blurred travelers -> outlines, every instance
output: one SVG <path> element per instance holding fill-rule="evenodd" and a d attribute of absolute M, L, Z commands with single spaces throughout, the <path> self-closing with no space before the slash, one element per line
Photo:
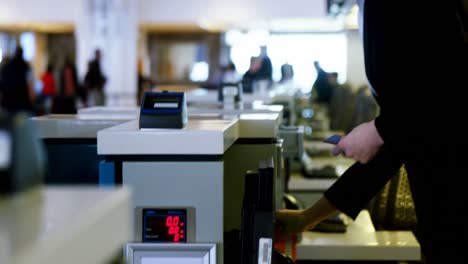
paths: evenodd
<path fill-rule="evenodd" d="M 293 80 L 294 75 L 293 66 L 290 64 L 286 63 L 281 66 L 281 78 L 279 82 L 282 83 Z"/>
<path fill-rule="evenodd" d="M 47 67 L 46 71 L 42 74 L 41 78 L 42 86 L 41 100 L 42 110 L 44 114 L 48 114 L 50 111 L 51 106 L 53 98 L 56 96 L 57 90 L 56 83 L 53 71 L 53 67 L 50 63 Z"/>
<path fill-rule="evenodd" d="M 250 65 L 249 69 L 245 72 L 242 78 L 242 82 L 243 90 L 244 93 L 253 93 L 253 84 L 258 78 L 258 72 L 261 66 L 262 62 L 261 58 L 252 56 L 250 60 Z"/>
<path fill-rule="evenodd" d="M 100 50 L 96 48 L 95 53 L 95 58 L 88 63 L 88 68 L 87 72 L 85 76 L 84 83 L 87 92 L 88 98 L 88 105 L 91 106 L 97 105 L 98 106 L 104 105 L 105 100 L 104 95 L 104 87 L 106 82 L 106 78 L 103 73 L 101 69 L 101 59 L 102 55 Z"/>
<path fill-rule="evenodd" d="M 55 78 L 53 72 L 53 67 L 50 63 L 47 67 L 46 71 L 42 74 L 41 79 L 43 87 L 42 92 L 42 96 L 51 98 L 55 96 L 57 91 L 56 89 L 56 85 Z"/>
<path fill-rule="evenodd" d="M 234 63 L 233 62 L 229 62 L 223 69 L 221 80 L 222 83 L 230 83 L 234 84 L 239 82 L 241 79 L 241 77 L 236 70 L 236 67 Z"/>
<path fill-rule="evenodd" d="M 33 87 L 33 77 L 31 68 L 27 62 L 23 59 L 23 49 L 19 46 L 18 46 L 13 57 L 7 62 L 5 64 L 1 70 L 0 74 L 1 100 L 0 104 L 3 109 L 10 112 L 26 111 L 32 113 L 34 111 L 33 107 L 36 97 Z"/>
<path fill-rule="evenodd" d="M 64 96 L 70 96 L 74 97 L 75 96 L 80 95 L 80 97 L 85 98 L 85 95 L 82 95 L 83 92 L 81 90 L 79 86 L 76 67 L 74 63 L 68 55 L 65 60 L 64 65 L 60 74 L 61 90 L 61 94 Z"/>
<path fill-rule="evenodd" d="M 259 57 L 261 61 L 260 67 L 258 70 L 256 79 L 259 80 L 267 80 L 270 87 L 272 80 L 272 64 L 271 60 L 268 55 L 266 46 L 262 46 L 261 48 L 261 52 Z"/>
<path fill-rule="evenodd" d="M 76 113 L 77 109 L 77 96 L 81 97 L 81 104 L 86 106 L 86 96 L 83 91 L 80 87 L 78 80 L 76 67 L 72 60 L 70 56 L 66 56 L 64 64 L 62 69 L 60 73 L 60 94 L 54 98 L 51 111 L 52 113 L 61 114 L 72 114 Z"/>
<path fill-rule="evenodd" d="M 329 104 L 331 100 L 332 94 L 332 90 L 331 86 L 329 82 L 329 73 L 327 72 L 323 69 L 318 61 L 314 61 L 314 66 L 316 70 L 317 74 L 317 75 L 316 79 L 313 85 L 313 89 L 311 90 L 315 90 L 316 98 L 314 98 L 314 101 L 318 103 L 324 103 Z"/>

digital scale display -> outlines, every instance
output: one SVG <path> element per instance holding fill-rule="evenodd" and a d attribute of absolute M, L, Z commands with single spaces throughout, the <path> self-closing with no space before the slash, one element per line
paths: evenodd
<path fill-rule="evenodd" d="M 143 242 L 166 242 L 183 243 L 187 242 L 187 209 L 143 209 Z"/>

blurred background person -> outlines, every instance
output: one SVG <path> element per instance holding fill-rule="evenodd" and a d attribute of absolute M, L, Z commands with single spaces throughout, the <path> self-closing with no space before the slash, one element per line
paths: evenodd
<path fill-rule="evenodd" d="M 76 67 L 70 56 L 66 56 L 64 64 L 62 69 L 60 72 L 60 91 L 58 95 L 54 98 L 51 111 L 52 113 L 67 114 L 72 114 L 76 113 L 77 109 L 77 96 L 79 95 L 81 99 L 80 101 L 81 105 L 85 105 L 85 96 L 83 89 L 81 89 L 78 80 Z"/>
<path fill-rule="evenodd" d="M 259 57 L 261 61 L 261 64 L 259 69 L 257 73 L 257 78 L 260 80 L 268 80 L 270 86 L 272 82 L 272 75 L 273 69 L 271 60 L 268 55 L 266 46 L 262 46 L 261 49 L 260 55 Z"/>
<path fill-rule="evenodd" d="M 250 59 L 250 64 L 249 68 L 244 74 L 242 78 L 242 82 L 243 90 L 244 93 L 252 93 L 253 91 L 253 86 L 254 82 L 258 80 L 258 72 L 262 64 L 262 60 L 258 57 L 252 56 Z"/>
<path fill-rule="evenodd" d="M 82 94 L 82 92 L 79 85 L 77 74 L 77 70 L 75 65 L 71 58 L 68 55 L 65 59 L 64 65 L 61 71 L 60 76 L 61 91 L 60 91 L 63 96 L 67 96 L 74 97 L 78 95 L 83 98 L 86 98 L 86 96 Z"/>
<path fill-rule="evenodd" d="M 314 66 L 316 70 L 317 74 L 317 76 L 314 82 L 313 86 L 312 91 L 316 96 L 314 99 L 315 102 L 320 103 L 330 104 L 331 99 L 332 95 L 332 89 L 330 84 L 330 80 L 329 76 L 330 74 L 323 69 L 320 64 L 319 61 L 314 61 Z"/>
<path fill-rule="evenodd" d="M 42 96 L 47 97 L 53 97 L 55 96 L 57 91 L 56 88 L 56 82 L 54 77 L 53 68 L 53 67 L 50 63 L 47 67 L 46 71 L 42 74 L 41 79 L 43 86 L 42 92 Z"/>
<path fill-rule="evenodd" d="M 281 78 L 279 81 L 279 83 L 284 83 L 290 81 L 292 81 L 294 77 L 294 73 L 293 66 L 290 64 L 286 63 L 281 66 Z"/>
<path fill-rule="evenodd" d="M 0 90 L 2 94 L 1 99 L 1 107 L 8 112 L 12 112 L 27 111 L 34 115 L 34 110 L 33 106 L 36 98 L 35 92 L 33 86 L 33 77 L 30 65 L 23 59 L 23 47 L 17 46 L 13 57 L 5 63 L 0 73 Z"/>
<path fill-rule="evenodd" d="M 222 83 L 236 83 L 240 82 L 241 78 L 241 77 L 237 71 L 236 68 L 235 64 L 232 62 L 230 62 L 224 67 L 223 68 L 221 80 Z"/>
<path fill-rule="evenodd" d="M 88 106 L 100 106 L 104 105 L 105 100 L 104 95 L 104 87 L 106 82 L 106 78 L 103 73 L 101 69 L 101 65 L 100 64 L 102 55 L 100 50 L 96 48 L 95 53 L 95 57 L 88 64 L 88 69 L 84 80 L 84 84 L 87 92 L 88 98 L 87 102 Z"/>
<path fill-rule="evenodd" d="M 41 98 L 45 113 L 49 113 L 51 108 L 52 101 L 55 97 L 57 92 L 57 88 L 53 70 L 53 68 L 52 64 L 48 64 L 46 71 L 41 75 L 42 89 Z"/>

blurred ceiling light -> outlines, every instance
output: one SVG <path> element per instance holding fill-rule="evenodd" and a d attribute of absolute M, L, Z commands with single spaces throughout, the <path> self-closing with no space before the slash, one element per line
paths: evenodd
<path fill-rule="evenodd" d="M 355 4 L 345 18 L 345 27 L 348 29 L 358 29 L 358 17 L 359 9 L 357 5 L 358 4 Z"/>
<path fill-rule="evenodd" d="M 269 35 L 270 35 L 269 31 L 260 29 L 252 29 L 254 30 L 250 30 L 247 34 L 248 41 L 252 43 L 253 44 L 260 46 L 264 46 L 268 43 Z"/>
<path fill-rule="evenodd" d="M 269 40 L 270 34 L 268 30 L 258 29 L 253 29 L 246 32 L 243 32 L 239 30 L 235 29 L 236 30 L 230 30 L 225 33 L 225 43 L 230 46 L 242 45 L 246 45 L 258 47 L 267 45 Z"/>
<path fill-rule="evenodd" d="M 287 19 L 275 19 L 270 22 L 269 25 L 270 30 L 274 32 L 289 32 L 293 33 L 316 32 L 333 32 L 340 31 L 344 29 L 344 24 L 342 19 L 337 18 L 333 19 L 331 18 L 289 18 Z"/>
<path fill-rule="evenodd" d="M 224 40 L 226 44 L 226 45 L 231 46 L 237 45 L 237 44 L 241 43 L 244 37 L 244 34 L 239 30 L 230 30 L 226 32 L 224 36 Z"/>
<path fill-rule="evenodd" d="M 24 59 L 28 61 L 32 61 L 34 59 L 36 52 L 36 44 L 35 33 L 31 32 L 24 32 L 20 34 L 20 44 L 23 49 L 24 54 L 23 52 Z"/>
<path fill-rule="evenodd" d="M 190 74 L 190 80 L 196 82 L 203 82 L 207 80 L 208 79 L 209 71 L 209 67 L 208 63 L 204 62 L 198 62 L 194 64 L 192 70 Z"/>
<path fill-rule="evenodd" d="M 198 26 L 204 30 L 214 32 L 222 32 L 234 27 L 234 26 L 233 22 L 223 21 L 218 21 L 202 19 L 198 22 Z"/>

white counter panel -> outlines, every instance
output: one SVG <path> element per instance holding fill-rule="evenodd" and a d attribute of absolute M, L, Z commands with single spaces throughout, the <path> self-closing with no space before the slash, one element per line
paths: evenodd
<path fill-rule="evenodd" d="M 98 154 L 103 155 L 221 155 L 238 139 L 238 123 L 236 118 L 232 120 L 189 120 L 186 127 L 182 129 L 150 129 L 140 130 L 138 127 L 138 120 L 130 121 L 98 132 Z"/>
<path fill-rule="evenodd" d="M 104 117 L 91 120 L 81 119 L 74 115 L 46 115 L 48 116 L 32 117 L 31 119 L 37 128 L 40 138 L 58 139 L 63 138 L 96 138 L 98 131 L 107 128 L 114 126 L 126 121 L 127 120 L 122 120 L 114 119 L 116 120 L 107 119 Z"/>
<path fill-rule="evenodd" d="M 0 198 L 0 263 L 19 264 L 66 264 L 100 264 L 108 262 L 124 245 L 131 238 L 130 213 L 130 194 L 126 189 L 110 190 L 100 189 L 96 187 L 48 187 L 36 189 L 23 194 L 7 198 Z"/>
<path fill-rule="evenodd" d="M 281 105 L 266 105 L 259 101 L 257 102 L 245 102 L 237 104 L 231 106 L 227 105 L 223 105 L 223 103 L 217 102 L 207 102 L 193 103 L 189 105 L 187 110 L 189 115 L 194 114 L 200 114 L 215 113 L 223 115 L 236 115 L 252 113 L 282 113 L 285 107 Z"/>
<path fill-rule="evenodd" d="M 77 114 L 77 118 L 85 120 L 91 119 L 92 120 L 100 119 L 115 120 L 131 120 L 138 119 L 140 111 L 140 108 L 136 106 L 121 107 L 101 106 L 95 106 L 93 107 L 78 109 Z"/>
<path fill-rule="evenodd" d="M 282 119 L 281 114 L 277 114 L 269 113 L 271 114 L 263 113 L 257 114 L 243 114 L 239 116 L 239 138 L 277 138 L 279 126 L 281 125 Z"/>
<path fill-rule="evenodd" d="M 373 260 L 385 260 L 392 261 L 401 260 L 403 261 L 420 260 L 421 256 L 420 251 L 420 246 L 414 235 L 411 231 L 375 231 L 368 211 L 363 210 L 358 216 L 356 220 L 349 225 L 346 233 L 332 233 L 310 232 L 304 232 L 301 241 L 297 246 L 297 260 L 364 260 L 368 261 Z"/>

